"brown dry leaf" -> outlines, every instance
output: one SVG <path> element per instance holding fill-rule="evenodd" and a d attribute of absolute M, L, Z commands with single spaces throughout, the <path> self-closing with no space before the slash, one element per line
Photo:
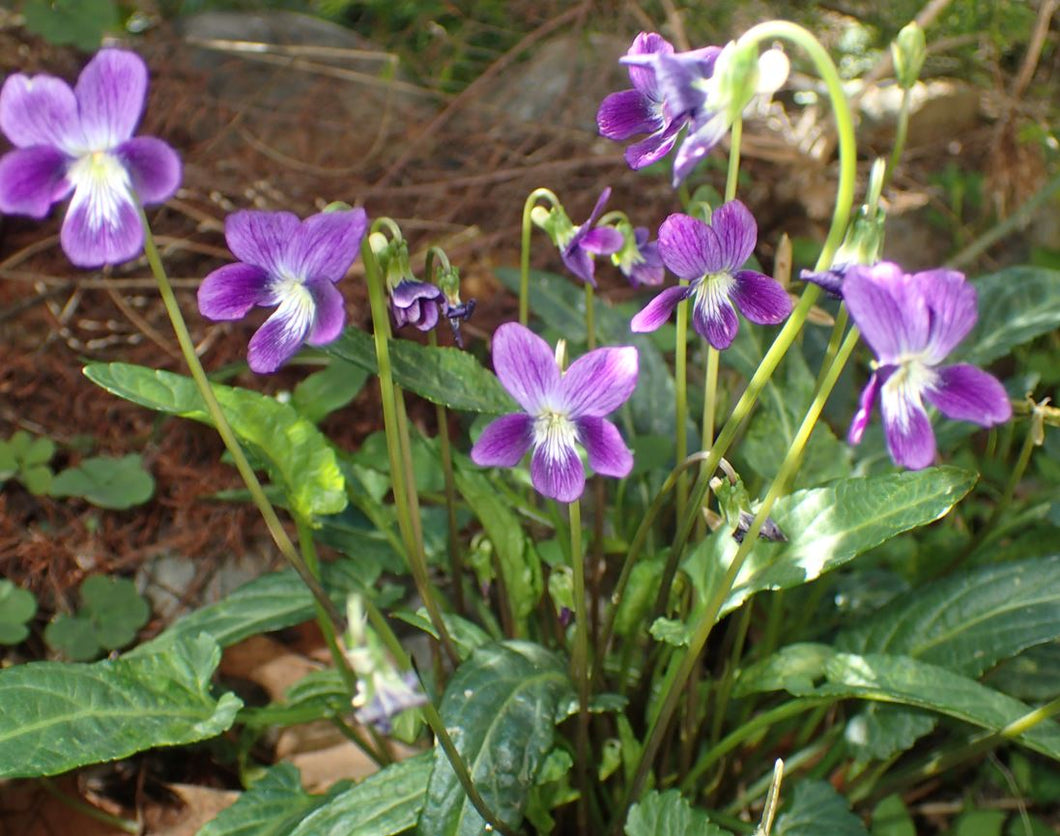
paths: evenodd
<path fill-rule="evenodd" d="M 257 635 L 225 649 L 219 669 L 222 675 L 244 679 L 260 685 L 268 694 L 271 700 L 280 700 L 290 686 L 311 672 L 319 669 L 319 665 L 301 655 L 293 653 L 283 644 L 265 636 Z"/>
<path fill-rule="evenodd" d="M 149 806 L 144 811 L 144 822 L 145 832 L 154 836 L 194 836 L 204 824 L 212 820 L 221 812 L 237 800 L 241 794 L 237 791 L 211 788 L 186 784 L 170 784 L 166 787 L 184 803 L 178 807 L 155 805 Z"/>

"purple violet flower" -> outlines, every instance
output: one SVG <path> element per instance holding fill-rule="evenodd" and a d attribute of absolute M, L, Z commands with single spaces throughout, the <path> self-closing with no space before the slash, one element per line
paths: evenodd
<path fill-rule="evenodd" d="M 792 311 L 792 302 L 778 281 L 756 271 L 739 269 L 752 254 L 757 240 L 757 225 L 749 210 L 739 201 L 733 200 L 715 209 L 710 225 L 685 214 L 673 214 L 664 221 L 659 231 L 659 251 L 666 266 L 680 278 L 690 280 L 688 285 L 669 288 L 659 294 L 631 320 L 631 331 L 648 332 L 658 329 L 668 318 L 678 303 L 685 299 L 692 299 L 692 321 L 694 329 L 717 349 L 725 349 L 731 344 L 739 328 L 734 304 L 751 323 L 776 324 L 784 320 Z"/>
<path fill-rule="evenodd" d="M 634 460 L 614 424 L 603 418 L 628 400 L 636 384 L 638 369 L 637 349 L 629 346 L 597 349 L 582 356 L 563 373 L 547 343 L 519 323 L 508 323 L 497 328 L 493 338 L 493 364 L 499 380 L 524 411 L 501 416 L 487 426 L 471 451 L 471 459 L 480 466 L 514 467 L 531 450 L 531 479 L 536 490 L 545 496 L 567 503 L 577 500 L 584 491 L 586 476 L 575 444 L 586 448 L 589 466 L 599 474 L 621 478 L 629 474 Z"/>
<path fill-rule="evenodd" d="M 344 298 L 333 285 L 344 276 L 355 259 L 368 222 L 363 208 L 315 214 L 304 220 L 289 212 L 244 210 L 228 215 L 225 226 L 226 241 L 239 262 L 222 266 L 206 276 L 197 293 L 200 313 L 211 320 L 239 320 L 254 306 L 278 307 L 249 341 L 248 366 L 256 373 L 272 373 L 290 359 L 304 343 L 323 345 L 339 337 L 345 318 Z"/>
<path fill-rule="evenodd" d="M 436 285 L 411 279 L 402 279 L 390 292 L 389 296 L 391 313 L 396 327 L 411 325 L 421 331 L 426 332 L 432 330 L 438 323 L 441 306 L 444 302 L 444 294 Z"/>
<path fill-rule="evenodd" d="M 594 255 L 611 255 L 621 249 L 624 243 L 624 239 L 620 232 L 612 227 L 596 227 L 595 225 L 611 192 L 611 188 L 607 187 L 603 190 L 588 220 L 578 227 L 574 227 L 573 232 L 565 242 L 557 242 L 561 247 L 561 258 L 568 269 L 585 282 L 595 287 L 594 268 Z"/>
<path fill-rule="evenodd" d="M 0 212 L 44 218 L 53 204 L 73 194 L 60 234 L 61 247 L 76 267 L 93 267 L 125 261 L 141 253 L 144 239 L 137 202 L 148 204 L 166 202 L 177 190 L 181 177 L 181 162 L 172 147 L 153 137 L 132 137 L 144 110 L 149 76 L 143 60 L 133 52 L 104 48 L 84 67 L 74 89 L 61 79 L 44 74 L 32 78 L 18 72 L 7 78 L 0 93 L 0 129 L 16 148 L 0 158 Z"/>
<path fill-rule="evenodd" d="M 633 88 L 610 94 L 602 101 L 597 114 L 597 123 L 600 134 L 609 139 L 622 142 L 637 135 L 648 134 L 645 138 L 626 148 L 625 157 L 630 168 L 636 170 L 647 167 L 665 156 L 673 147 L 680 129 L 687 123 L 688 112 L 676 111 L 665 101 L 653 67 L 630 63 L 628 71 Z M 643 32 L 637 35 L 627 53 L 627 58 L 633 56 L 672 56 L 675 51 L 672 44 L 656 33 Z M 701 58 L 711 65 L 718 48 L 707 48 L 712 51 Z"/>
<path fill-rule="evenodd" d="M 990 426 L 1007 421 L 1012 415 L 1011 405 L 1003 386 L 995 377 L 970 364 L 939 365 L 970 331 L 977 320 L 977 294 L 960 272 L 940 268 L 908 275 L 895 263 L 882 262 L 872 266 L 851 265 L 843 282 L 843 295 L 851 316 L 877 357 L 872 375 L 863 391 L 848 436 L 850 443 L 858 444 L 871 417 L 872 406 L 879 394 L 884 429 L 890 454 L 896 464 L 913 470 L 930 466 L 936 455 L 935 437 L 924 404 L 925 400 L 950 418 Z"/>
<path fill-rule="evenodd" d="M 633 228 L 631 224 L 621 223 L 618 228 L 624 238 L 624 246 L 611 257 L 613 262 L 627 278 L 633 287 L 661 285 L 664 279 L 665 269 L 657 242 L 649 241 L 649 230 L 645 227 Z"/>

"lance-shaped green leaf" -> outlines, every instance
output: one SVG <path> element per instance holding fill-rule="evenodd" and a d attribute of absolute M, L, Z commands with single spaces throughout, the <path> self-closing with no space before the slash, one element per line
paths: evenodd
<path fill-rule="evenodd" d="M 391 339 L 388 344 L 394 381 L 403 388 L 435 403 L 459 410 L 478 413 L 498 414 L 517 411 L 516 405 L 493 374 L 480 364 L 474 356 L 463 350 L 447 347 L 428 347 L 407 340 Z M 346 329 L 339 339 L 321 348 L 325 353 L 357 365 L 373 373 L 378 372 L 373 336 L 353 327 Z"/>
<path fill-rule="evenodd" d="M 331 798 L 308 816 L 290 832 L 290 836 L 390 836 L 407 831 L 415 825 L 423 807 L 434 758 L 430 752 L 392 764 Z"/>
<path fill-rule="evenodd" d="M 978 676 L 1000 661 L 1060 637 L 1060 555 L 978 568 L 928 585 L 896 598 L 881 610 L 840 633 L 835 643 L 838 649 L 857 653 L 880 652 L 902 654 L 940 665 L 967 676 Z M 863 725 L 859 755 L 883 759 L 912 745 L 918 737 L 931 731 L 935 724 L 934 718 L 914 710 L 892 706 L 868 706 L 854 721 Z"/>
<path fill-rule="evenodd" d="M 326 795 L 312 795 L 302 790 L 300 773 L 292 763 L 282 763 L 270 769 L 234 802 L 198 831 L 197 836 L 288 836 L 308 814 L 330 801 L 349 786 L 347 782 L 341 782 L 333 786 Z"/>
<path fill-rule="evenodd" d="M 263 575 L 241 586 L 222 600 L 202 607 L 179 619 L 156 638 L 131 650 L 126 657 L 161 651 L 166 647 L 203 633 L 210 635 L 222 647 L 227 647 L 253 635 L 290 627 L 312 619 L 315 614 L 313 598 L 307 587 L 292 569 Z M 322 566 L 324 586 L 338 606 L 343 607 L 346 593 L 362 589 L 360 579 L 341 561 Z"/>
<path fill-rule="evenodd" d="M 955 718 L 993 732 L 999 732 L 1034 710 L 1026 704 L 940 666 L 920 662 L 907 656 L 843 653 L 821 644 L 794 644 L 741 672 L 735 691 L 740 695 L 761 691 L 784 690 L 801 697 L 853 698 L 891 703 L 924 709 Z M 1043 720 L 1013 739 L 1034 751 L 1060 761 L 1060 726 L 1051 720 Z"/>
<path fill-rule="evenodd" d="M 271 477 L 282 486 L 295 511 L 307 518 L 341 512 L 347 503 L 344 479 L 334 452 L 320 431 L 292 407 L 267 396 L 248 390 L 213 384 L 213 390 L 233 430 L 239 438 L 251 445 L 255 456 L 266 463 Z M 159 370 L 121 363 L 88 365 L 84 370 L 85 375 L 99 386 L 121 397 L 151 409 L 192 419 L 208 424 L 212 423 L 192 378 Z"/>
<path fill-rule="evenodd" d="M 39 662 L 11 667 L 0 673 L 0 778 L 31 777 L 57 774 L 88 764 L 112 760 L 154 747 L 186 744 L 213 737 L 230 727 L 242 703 L 233 693 L 213 697 L 210 679 L 220 659 L 220 648 L 210 636 L 199 635 L 160 652 L 85 664 Z"/>
<path fill-rule="evenodd" d="M 851 836 L 868 836 L 868 832 L 860 818 L 850 811 L 848 802 L 826 781 L 805 780 L 795 786 L 791 802 L 778 817 L 772 832 L 776 836 Z"/>
<path fill-rule="evenodd" d="M 868 618 L 841 632 L 835 644 L 839 649 L 859 653 L 880 652 L 905 655 L 943 666 L 968 676 L 978 676 L 1003 659 L 1013 656 L 1025 649 L 1060 638 L 1060 555 L 1045 558 L 983 567 L 932 583 L 901 596 Z"/>
<path fill-rule="evenodd" d="M 790 588 L 813 580 L 900 533 L 942 518 L 973 486 L 977 475 L 951 466 L 915 471 L 841 480 L 823 487 L 796 492 L 777 501 L 771 516 L 789 539 L 786 543 L 757 543 L 742 567 L 735 586 L 723 608 L 722 615 L 733 610 L 758 591 Z M 686 564 L 693 581 L 704 595 L 710 593 L 734 557 L 738 545 L 723 531 L 705 540 Z"/>
<path fill-rule="evenodd" d="M 443 720 L 470 771 L 473 782 L 493 812 L 512 828 L 518 830 L 537 771 L 553 745 L 555 719 L 559 705 L 569 699 L 573 689 L 562 662 L 547 650 L 530 643 L 510 641 L 479 647 L 457 670 L 446 688 L 440 709 Z M 479 836 L 486 824 L 465 794 L 443 749 L 437 746 L 426 801 L 418 824 L 422 836 Z"/>
<path fill-rule="evenodd" d="M 979 320 L 974 330 L 962 343 L 957 355 L 962 361 L 983 365 L 1005 355 L 1013 348 L 1060 327 L 1060 271 L 1038 267 L 1018 266 L 978 278 L 973 281 L 979 297 Z"/>

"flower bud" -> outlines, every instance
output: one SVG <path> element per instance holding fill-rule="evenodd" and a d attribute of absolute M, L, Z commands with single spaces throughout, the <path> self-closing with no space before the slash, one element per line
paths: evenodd
<path fill-rule="evenodd" d="M 917 23 L 914 21 L 904 26 L 891 46 L 896 78 L 900 86 L 905 90 L 911 89 L 917 80 L 922 69 L 926 55 L 926 45 L 924 33 Z"/>

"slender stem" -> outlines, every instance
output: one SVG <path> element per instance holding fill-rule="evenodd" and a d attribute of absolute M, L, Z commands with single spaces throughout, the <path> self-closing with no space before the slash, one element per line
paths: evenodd
<path fill-rule="evenodd" d="M 458 527 L 456 513 L 456 491 L 453 470 L 451 441 L 449 437 L 448 416 L 446 407 L 439 403 L 436 407 L 439 446 L 443 472 L 447 518 L 450 570 L 452 577 L 454 601 L 457 611 L 466 616 L 466 606 L 464 598 L 463 579 L 464 571 L 462 550 L 458 534 Z M 437 347 L 436 333 L 432 330 L 429 334 L 429 342 L 432 347 Z"/>
<path fill-rule="evenodd" d="M 518 836 L 490 808 L 474 785 L 467 765 L 454 744 L 436 707 L 429 700 L 423 707 L 424 718 L 433 732 L 451 764 L 461 785 L 469 799 L 492 829 L 506 836 Z M 377 632 L 391 654 L 403 670 L 413 669 L 412 661 L 383 614 L 369 597 L 364 597 L 365 611 L 369 621 Z"/>
<path fill-rule="evenodd" d="M 522 215 L 521 236 L 520 281 L 519 308 L 519 323 L 525 326 L 528 322 L 529 300 L 530 244 L 532 228 L 531 212 L 539 199 L 546 199 L 553 207 L 558 204 L 558 200 L 552 191 L 544 188 L 539 188 L 532 191 L 525 201 Z"/>
<path fill-rule="evenodd" d="M 711 731 L 711 741 L 717 741 L 720 736 L 734 681 L 734 675 L 739 666 L 754 607 L 749 603 L 741 608 L 739 618 L 735 625 L 735 634 L 726 668 L 717 687 L 713 710 L 713 717 Z"/>
<path fill-rule="evenodd" d="M 585 321 L 587 337 L 587 345 L 589 350 L 595 349 L 597 343 L 596 339 L 594 309 L 594 287 L 590 284 L 586 282 L 584 286 L 585 300 Z"/>
<path fill-rule="evenodd" d="M 895 141 L 889 163 L 885 172 L 884 187 L 890 182 L 896 170 L 905 146 L 907 139 L 911 105 L 911 88 L 904 88 L 897 121 Z"/>
<path fill-rule="evenodd" d="M 588 771 L 589 763 L 589 677 L 588 656 L 589 652 L 588 621 L 584 568 L 584 558 L 580 502 L 576 500 L 569 504 L 571 560 L 573 579 L 573 599 L 575 611 L 575 633 L 572 657 L 572 676 L 576 684 L 578 693 L 578 712 L 576 736 L 576 780 L 580 795 L 577 810 L 579 832 L 588 833 L 589 793 Z"/>
<path fill-rule="evenodd" d="M 675 461 L 680 463 L 686 460 L 688 453 L 687 430 L 687 351 L 688 301 L 683 299 L 676 307 L 675 352 Z M 678 477 L 675 496 L 676 515 L 679 520 L 684 516 L 687 504 L 689 479 L 687 472 L 682 468 Z M 680 283 L 683 287 L 688 281 L 681 279 Z"/>
<path fill-rule="evenodd" d="M 792 700 L 757 715 L 747 722 L 730 733 L 713 746 L 699 758 L 682 783 L 681 788 L 683 792 L 692 792 L 709 768 L 727 754 L 748 739 L 784 720 L 802 713 L 830 701 L 826 698 L 814 698 L 810 697 Z"/>
<path fill-rule="evenodd" d="M 393 759 L 385 745 L 374 746 L 353 726 L 347 723 L 339 716 L 330 717 L 333 726 L 345 737 L 376 763 L 381 767 L 393 763 Z"/>
<path fill-rule="evenodd" d="M 641 759 L 628 792 L 628 802 L 638 796 L 678 702 L 684 685 L 691 673 L 743 565 L 757 540 L 761 527 L 799 462 L 805 446 L 828 397 L 858 339 L 858 328 L 852 328 L 827 375 L 820 390 L 814 398 L 785 458 L 727 571 L 709 603 L 698 615 L 695 628 L 686 650 L 672 676 L 668 677 L 663 690 L 666 695 L 660 709 L 653 722 L 641 754 Z"/>
<path fill-rule="evenodd" d="M 221 407 L 196 353 L 195 348 L 156 245 L 144 210 L 140 206 L 139 213 L 145 236 L 145 253 L 159 288 L 160 294 L 183 355 L 211 420 L 262 517 L 278 549 L 309 589 L 318 605 L 335 625 L 340 628 L 344 621 L 319 582 L 308 569 L 284 529 L 271 503 L 268 499 Z"/>
<path fill-rule="evenodd" d="M 333 662 L 343 680 L 344 685 L 352 696 L 356 686 L 356 676 L 351 667 L 348 659 L 339 646 L 334 626 L 318 602 L 314 601 L 317 614 L 317 621 Z M 310 525 L 301 515 L 296 514 L 295 518 L 301 551 L 309 571 L 315 578 L 320 579 L 320 565 Z"/>
<path fill-rule="evenodd" d="M 389 325 L 382 279 L 377 261 L 366 236 L 361 247 L 369 293 L 382 406 L 394 501 L 408 565 L 418 592 L 428 613 L 431 622 L 447 655 L 455 664 L 459 664 L 459 656 L 446 627 L 430 582 L 421 540 L 417 541 L 409 499 L 414 486 L 406 484 L 406 463 L 402 448 L 400 417 L 398 413 L 396 386 L 393 381 L 388 347 Z"/>
<path fill-rule="evenodd" d="M 730 138 L 730 148 L 724 199 L 727 203 L 735 198 L 737 189 L 742 135 L 742 116 L 732 123 Z"/>

